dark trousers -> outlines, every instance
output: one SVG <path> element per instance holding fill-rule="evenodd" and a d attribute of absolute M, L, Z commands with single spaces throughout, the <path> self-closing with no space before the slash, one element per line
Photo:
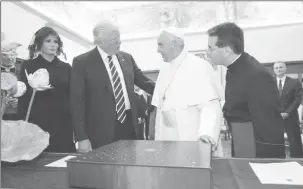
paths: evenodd
<path fill-rule="evenodd" d="M 136 134 L 134 126 L 132 119 L 132 115 L 131 110 L 126 110 L 126 117 L 124 123 L 122 124 L 118 121 L 117 120 L 115 124 L 115 128 L 114 141 L 113 142 L 120 140 L 136 140 Z"/>
<path fill-rule="evenodd" d="M 289 143 L 290 151 L 290 157 L 295 158 L 303 158 L 302 140 L 301 137 L 299 122 L 297 120 L 291 119 L 286 119 L 285 122 L 285 131 L 286 131 Z"/>
<path fill-rule="evenodd" d="M 146 120 L 145 118 L 146 122 L 145 127 L 145 132 L 146 140 L 148 140 L 149 134 L 149 116 L 146 116 Z"/>
<path fill-rule="evenodd" d="M 280 145 L 263 143 L 256 139 L 252 122 L 246 122 L 244 123 L 229 123 L 229 127 L 232 133 L 232 157 L 241 158 L 285 158 L 285 147 L 284 145 Z"/>
<path fill-rule="evenodd" d="M 256 146 L 253 126 L 251 122 L 240 123 L 232 122 L 228 123 L 228 124 L 232 134 L 232 144 L 231 142 L 232 157 L 241 158 L 255 158 L 256 156 Z"/>
<path fill-rule="evenodd" d="M 286 157 L 285 150 L 285 145 L 271 144 L 262 143 L 258 141 L 256 143 L 256 157 L 259 158 L 279 158 L 284 159 Z"/>
<path fill-rule="evenodd" d="M 139 140 L 144 140 L 145 136 L 144 137 L 145 133 L 145 130 L 144 132 L 145 127 L 144 129 L 145 123 L 139 123 L 141 124 L 137 124 L 138 128 L 138 133 L 139 131 L 137 138 Z"/>

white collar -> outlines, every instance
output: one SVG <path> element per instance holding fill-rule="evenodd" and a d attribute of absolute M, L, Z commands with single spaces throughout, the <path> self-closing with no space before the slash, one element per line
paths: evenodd
<path fill-rule="evenodd" d="M 234 63 L 237 59 L 238 61 L 239 57 L 243 54 L 242 53 L 238 55 L 232 63 Z"/>
<path fill-rule="evenodd" d="M 105 58 L 106 60 L 109 55 L 102 50 L 98 45 L 96 45 L 101 57 L 102 57 L 103 61 Z"/>
<path fill-rule="evenodd" d="M 184 47 L 180 54 L 174 59 L 169 63 L 174 66 L 175 65 L 177 65 L 181 63 L 181 60 L 187 56 L 188 52 L 185 48 L 186 47 Z"/>
<path fill-rule="evenodd" d="M 284 83 L 286 79 L 286 75 L 285 75 L 281 78 L 279 78 L 277 77 L 278 82 L 280 80 L 282 80 L 283 84 Z"/>

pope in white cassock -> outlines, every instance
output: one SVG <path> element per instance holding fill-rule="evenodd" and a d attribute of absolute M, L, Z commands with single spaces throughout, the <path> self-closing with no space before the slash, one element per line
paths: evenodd
<path fill-rule="evenodd" d="M 155 108 L 151 115 L 150 134 L 151 139 L 171 141 L 197 141 L 211 143 L 213 147 L 213 156 L 222 156 L 222 150 L 220 137 L 220 129 L 222 118 L 222 112 L 220 102 L 222 96 L 222 92 L 215 76 L 215 72 L 210 63 L 194 55 L 189 54 L 184 43 L 184 34 L 177 28 L 167 28 L 163 30 L 158 38 L 158 50 L 167 66 L 160 70 L 153 95 L 152 104 Z"/>

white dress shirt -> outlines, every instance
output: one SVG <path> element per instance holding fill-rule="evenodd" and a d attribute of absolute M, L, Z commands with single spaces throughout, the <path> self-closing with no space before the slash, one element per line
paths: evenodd
<path fill-rule="evenodd" d="M 115 66 L 121 81 L 122 87 L 123 92 L 125 101 L 125 106 L 126 110 L 130 109 L 131 108 L 129 98 L 127 91 L 125 82 L 123 73 L 120 65 L 116 55 L 112 55 L 112 59 L 113 63 Z M 97 48 L 103 61 L 109 75 L 112 86 L 113 87 L 112 75 L 110 70 L 108 58 L 109 55 L 102 50 L 98 45 Z"/>
<path fill-rule="evenodd" d="M 164 68 L 160 70 L 153 95 L 152 104 L 157 107 L 155 127 L 155 140 L 186 141 L 198 141 L 201 136 L 205 135 L 211 137 L 216 143 L 217 146 L 220 141 L 219 136 L 222 117 L 223 116 L 220 104 L 220 93 L 217 87 L 214 71 L 210 63 L 189 53 L 184 49 L 181 54 Z"/>
<path fill-rule="evenodd" d="M 282 90 L 284 87 L 285 82 L 286 78 L 286 75 L 281 78 L 277 78 L 279 77 L 275 78 L 277 79 L 277 85 L 279 89 L 279 84 L 281 79 L 282 81 Z"/>

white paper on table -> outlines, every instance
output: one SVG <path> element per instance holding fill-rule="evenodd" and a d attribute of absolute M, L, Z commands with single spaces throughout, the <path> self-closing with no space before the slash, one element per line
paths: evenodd
<path fill-rule="evenodd" d="M 249 163 L 254 172 L 259 179 L 262 184 L 271 184 L 290 185 L 303 185 L 303 166 L 301 165 L 297 162 L 284 162 L 282 163 Z"/>
<path fill-rule="evenodd" d="M 63 158 L 49 164 L 45 165 L 47 167 L 67 167 L 67 165 L 66 161 L 72 158 L 77 157 L 75 156 L 69 156 L 71 155 L 67 156 Z"/>

